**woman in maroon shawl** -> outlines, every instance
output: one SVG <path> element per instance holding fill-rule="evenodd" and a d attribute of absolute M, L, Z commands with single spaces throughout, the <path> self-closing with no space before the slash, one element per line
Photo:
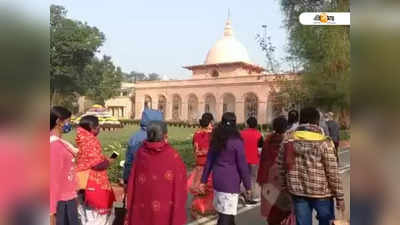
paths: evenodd
<path fill-rule="evenodd" d="M 143 144 L 136 154 L 135 160 L 133 163 L 129 179 L 127 193 L 127 214 L 125 224 L 128 225 L 182 225 L 186 223 L 186 215 L 185 206 L 187 198 L 187 187 L 186 168 L 180 156 L 167 142 L 167 127 L 165 122 L 157 121 L 152 121 L 147 127 L 147 139 Z"/>
<path fill-rule="evenodd" d="M 214 214 L 215 212 L 213 205 L 213 193 L 212 178 L 211 176 L 208 178 L 206 192 L 201 194 L 199 189 L 202 175 L 207 158 L 207 154 L 209 150 L 212 128 L 213 130 L 213 115 L 210 113 L 204 113 L 199 121 L 201 128 L 194 133 L 193 137 L 193 141 L 194 153 L 196 165 L 191 174 L 188 180 L 188 184 L 189 190 L 193 196 L 191 211 L 192 217 L 196 218 L 205 215 Z"/>
<path fill-rule="evenodd" d="M 283 117 L 279 117 L 273 120 L 273 128 L 274 132 L 266 137 L 261 155 L 260 164 L 257 179 L 257 181 L 262 188 L 261 201 L 261 215 L 265 217 L 269 225 L 279 225 L 291 214 L 291 205 L 289 193 L 282 190 L 278 177 L 277 157 L 280 149 L 281 143 L 283 141 L 285 132 L 287 127 L 287 120 Z"/>

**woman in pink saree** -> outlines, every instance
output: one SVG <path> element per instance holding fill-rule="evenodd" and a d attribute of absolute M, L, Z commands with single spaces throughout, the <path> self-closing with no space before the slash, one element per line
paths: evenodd
<path fill-rule="evenodd" d="M 194 156 L 195 154 L 196 165 L 191 174 L 188 180 L 188 184 L 189 190 L 193 196 L 193 199 L 191 209 L 191 213 L 194 218 L 215 213 L 213 205 L 213 196 L 212 177 L 210 176 L 207 183 L 207 187 L 205 195 L 199 192 L 199 188 L 201 177 L 203 172 L 207 157 L 210 142 L 211 134 L 213 127 L 213 117 L 211 113 L 204 113 L 200 120 L 200 124 L 201 128 L 194 134 L 193 138 Z"/>

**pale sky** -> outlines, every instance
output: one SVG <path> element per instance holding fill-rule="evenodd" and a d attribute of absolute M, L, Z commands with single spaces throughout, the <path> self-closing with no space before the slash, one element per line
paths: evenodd
<path fill-rule="evenodd" d="M 287 43 L 287 33 L 282 22 L 283 18 L 279 4 L 279 0 L 204 0 L 200 1 L 176 0 L 117 0 L 113 1 L 107 0 L 85 1 L 73 0 L 42 0 L 38 1 L 24 1 L 25 8 L 35 7 L 35 13 L 48 20 L 50 4 L 63 5 L 68 11 L 68 17 L 76 20 L 85 21 L 90 25 L 98 27 L 106 36 L 106 41 L 101 49 L 101 53 L 111 56 L 114 64 L 120 67 L 125 72 L 135 71 L 147 73 L 154 72 L 176 79 L 184 79 L 190 77 L 191 73 L 182 66 L 202 64 L 208 51 L 218 39 L 222 37 L 223 31 L 229 8 L 231 13 L 232 24 L 235 37 L 246 47 L 253 63 L 265 66 L 265 58 L 255 39 L 257 33 L 263 34 L 262 25 L 266 24 L 274 46 L 276 46 L 278 58 L 286 56 L 285 50 Z"/>

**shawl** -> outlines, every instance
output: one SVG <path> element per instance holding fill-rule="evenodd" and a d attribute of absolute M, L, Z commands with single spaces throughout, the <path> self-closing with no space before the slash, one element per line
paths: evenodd
<path fill-rule="evenodd" d="M 277 159 L 280 149 L 281 144 L 284 138 L 284 135 L 274 133 L 268 136 L 265 141 L 262 152 L 261 157 L 260 165 L 257 178 L 257 182 L 262 185 L 261 198 L 261 214 L 267 218 L 268 224 L 279 224 L 286 218 L 290 215 L 291 209 L 291 205 L 290 196 L 287 192 L 282 190 L 278 177 L 279 171 L 278 173 Z"/>
<path fill-rule="evenodd" d="M 284 135 L 274 133 L 269 135 L 268 135 L 265 140 L 263 145 L 263 149 L 261 154 L 259 168 L 257 178 L 257 182 L 260 184 L 266 183 L 270 180 L 268 176 L 270 173 L 271 168 L 274 164 L 277 158 L 280 148 L 281 143 L 284 139 Z"/>
<path fill-rule="evenodd" d="M 186 175 L 186 168 L 180 156 L 169 144 L 164 141 L 160 142 L 149 142 L 145 141 L 137 153 L 136 158 L 133 164 L 129 178 L 127 193 L 127 208 L 126 225 L 182 225 L 186 223 L 186 211 L 185 206 L 187 198 Z"/>
<path fill-rule="evenodd" d="M 92 169 L 93 167 L 107 159 L 102 153 L 102 149 L 99 141 L 96 136 L 84 129 L 80 127 L 77 129 L 77 133 L 76 142 L 79 148 L 77 159 L 77 171 L 79 172 L 89 170 L 89 173 L 86 190 L 85 191 L 85 203 L 92 208 L 99 211 L 99 213 L 109 213 L 115 198 L 110 182 L 108 178 L 107 170 L 97 171 Z"/>

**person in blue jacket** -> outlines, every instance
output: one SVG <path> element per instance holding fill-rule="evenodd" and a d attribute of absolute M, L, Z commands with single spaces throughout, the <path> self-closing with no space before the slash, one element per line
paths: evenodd
<path fill-rule="evenodd" d="M 140 130 L 135 133 L 130 139 L 128 143 L 128 147 L 127 148 L 125 161 L 124 165 L 123 178 L 125 185 L 128 182 L 131 168 L 137 151 L 141 146 L 144 140 L 148 139 L 147 138 L 146 128 L 150 121 L 163 121 L 163 116 L 162 112 L 156 110 L 148 109 L 144 109 L 143 113 L 142 111 L 142 116 L 140 124 Z"/>

